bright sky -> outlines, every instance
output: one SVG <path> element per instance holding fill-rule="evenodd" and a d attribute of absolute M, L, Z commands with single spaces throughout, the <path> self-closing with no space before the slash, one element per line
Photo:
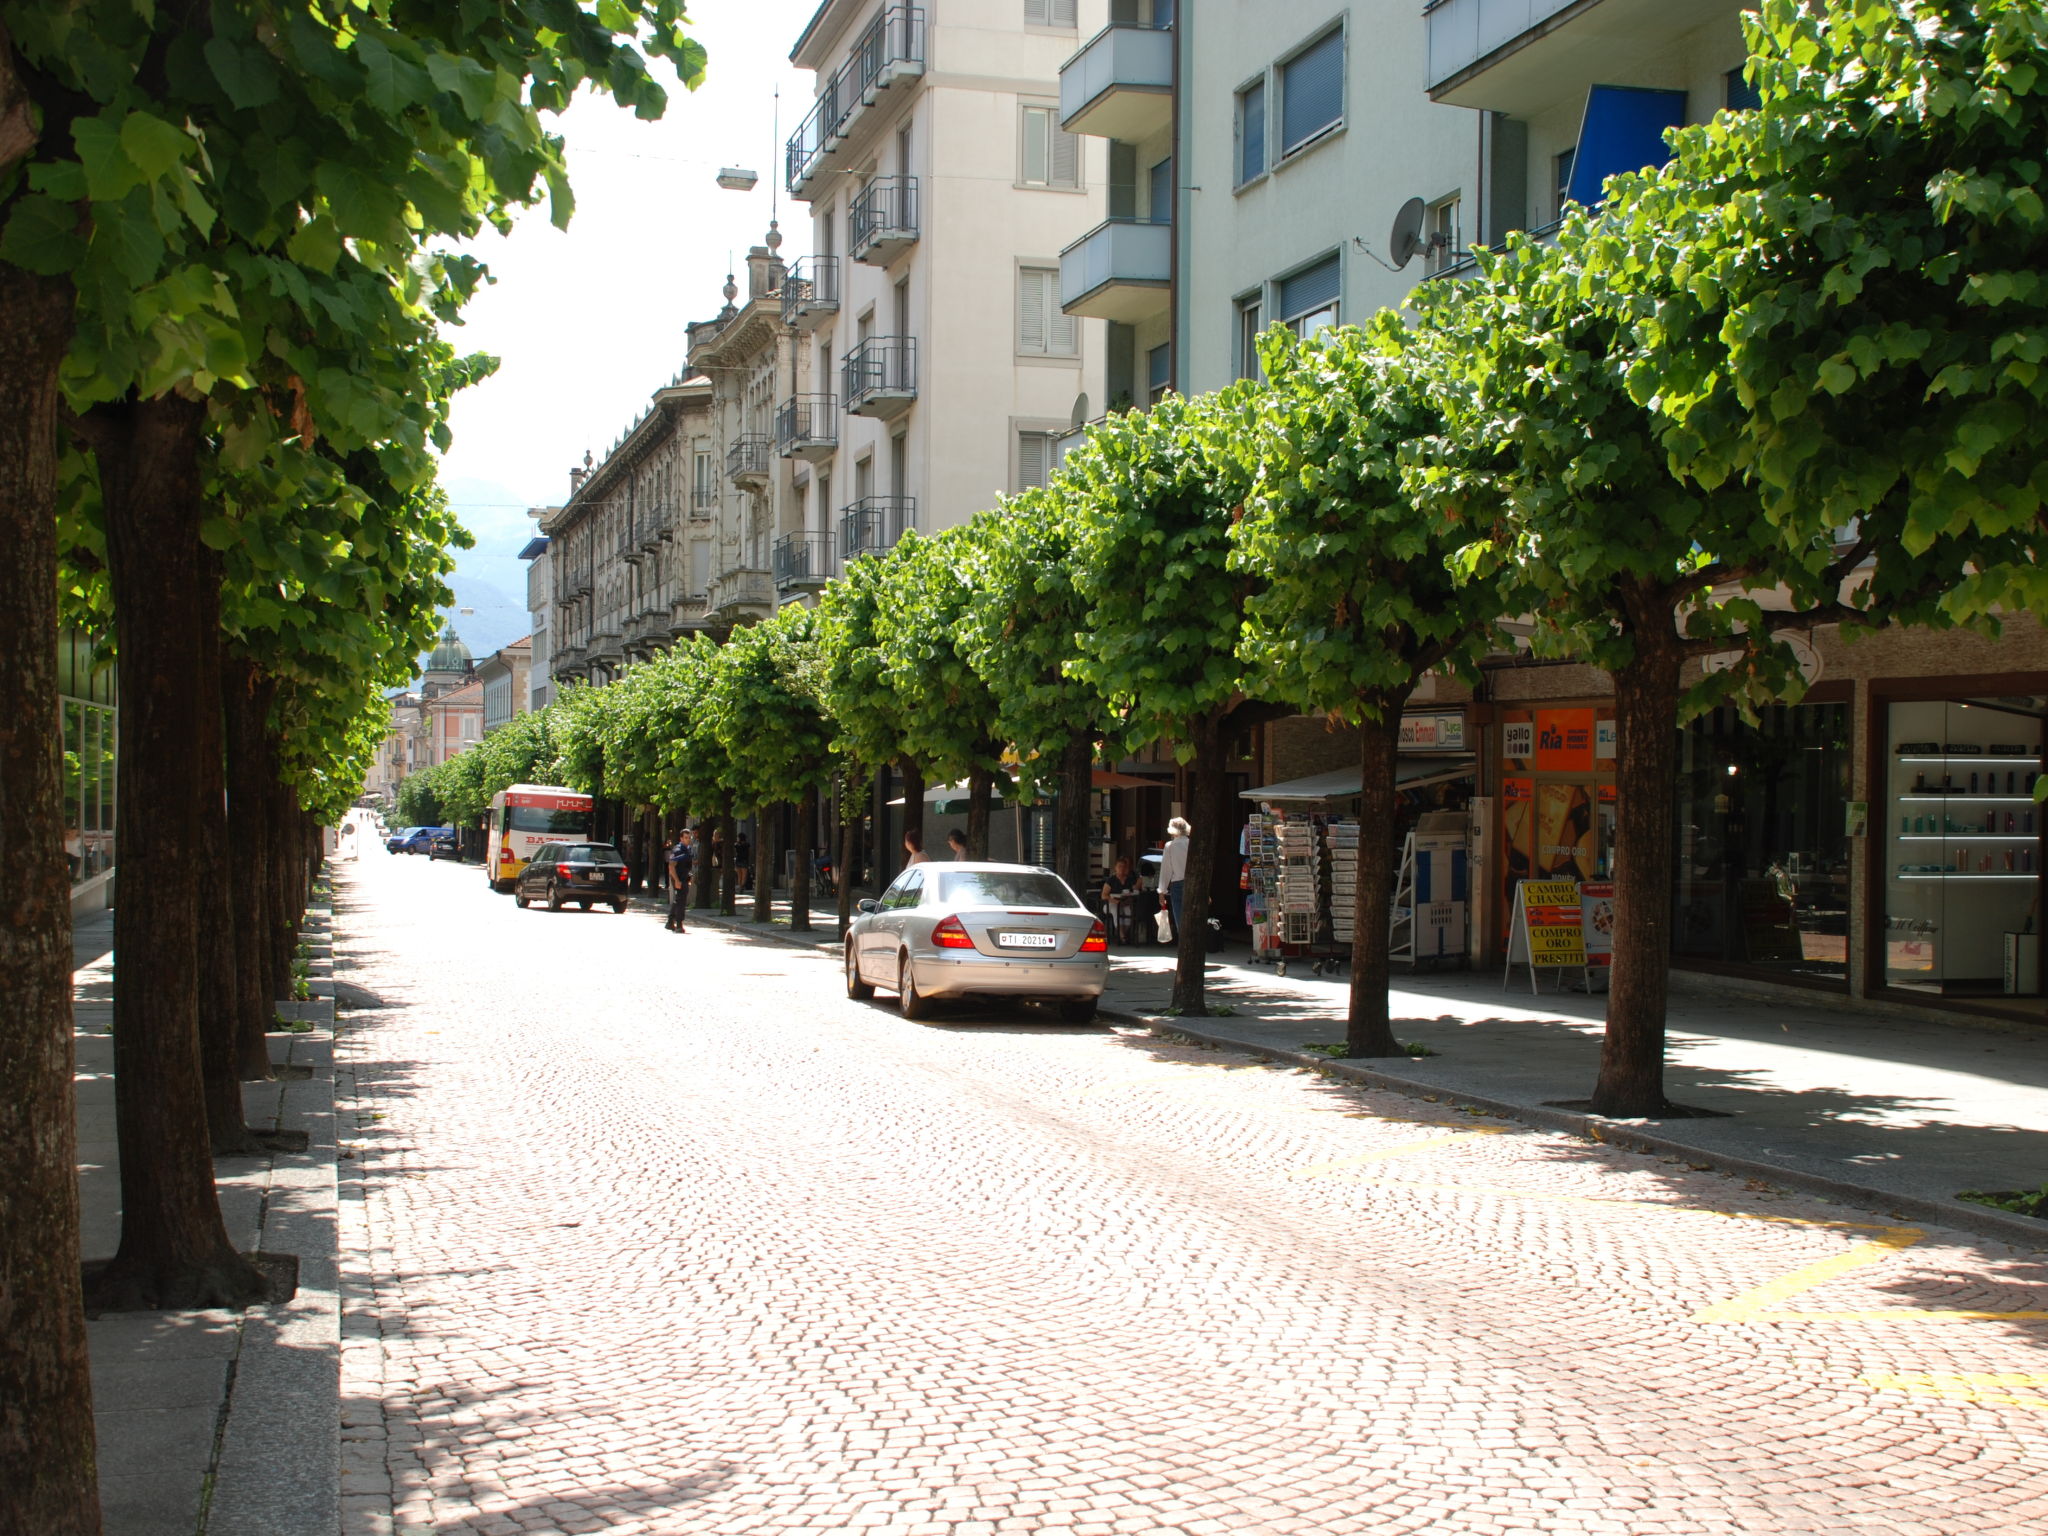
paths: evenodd
<path fill-rule="evenodd" d="M 455 444 L 444 462 L 443 483 L 481 545 L 509 555 L 503 543 L 524 525 L 523 508 L 565 500 L 569 468 L 588 450 L 599 457 L 684 363 L 684 324 L 716 314 L 725 276 L 765 234 L 781 163 L 773 92 L 781 89 L 780 135 L 785 139 L 810 107 L 811 75 L 791 68 L 787 56 L 817 0 L 697 0 L 692 29 L 709 53 L 705 81 L 695 94 L 674 88 L 665 120 L 643 124 L 604 97 L 582 97 L 560 121 L 578 208 L 567 232 L 554 230 L 542 206 L 527 215 L 508 238 L 488 234 L 476 246 L 498 281 L 478 295 L 451 339 L 461 349 L 493 353 L 502 360 L 497 376 L 458 397 L 454 410 Z M 808 251 L 809 214 L 784 196 L 779 201 L 786 261 Z M 713 178 L 727 165 L 753 169 L 761 179 L 750 194 L 721 189 Z"/>

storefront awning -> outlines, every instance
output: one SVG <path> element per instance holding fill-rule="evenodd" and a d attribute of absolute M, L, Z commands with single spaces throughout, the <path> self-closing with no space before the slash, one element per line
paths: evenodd
<path fill-rule="evenodd" d="M 1304 802 L 1349 799 L 1362 791 L 1362 770 L 1352 768 L 1244 790 L 1239 797 L 1256 802 Z M 1476 763 L 1472 757 L 1406 756 L 1397 759 L 1396 789 L 1404 790 L 1416 789 L 1472 775 Z"/>

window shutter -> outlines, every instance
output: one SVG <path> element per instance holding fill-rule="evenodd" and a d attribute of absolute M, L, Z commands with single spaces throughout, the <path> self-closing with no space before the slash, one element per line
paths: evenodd
<path fill-rule="evenodd" d="M 1018 351 L 1028 353 L 1044 353 L 1047 345 L 1045 289 L 1045 273 L 1043 269 L 1027 268 L 1019 272 L 1019 306 Z"/>
<path fill-rule="evenodd" d="M 1245 90 L 1240 97 L 1240 155 L 1239 180 L 1244 181 L 1263 173 L 1266 168 L 1265 138 L 1266 134 L 1265 84 L 1261 82 Z"/>
<path fill-rule="evenodd" d="M 1027 25 L 1050 25 L 1053 0 L 1024 0 L 1024 19 Z"/>
<path fill-rule="evenodd" d="M 1049 184 L 1058 187 L 1075 187 L 1079 185 L 1079 169 L 1080 147 L 1078 136 L 1062 130 L 1051 124 L 1051 170 Z M 1052 114 L 1047 113 L 1049 125 Z"/>
<path fill-rule="evenodd" d="M 1023 181 L 1028 185 L 1045 185 L 1048 177 L 1048 138 L 1051 114 L 1047 108 L 1026 107 L 1022 112 L 1024 142 L 1022 155 Z"/>
<path fill-rule="evenodd" d="M 1050 0 L 1049 6 L 1052 24 L 1063 27 L 1074 27 L 1077 23 L 1077 8 L 1078 0 Z"/>
<path fill-rule="evenodd" d="M 1283 281 L 1280 286 L 1279 307 L 1281 319 L 1291 320 L 1335 302 L 1340 292 L 1340 259 L 1334 255 L 1324 261 Z"/>
<path fill-rule="evenodd" d="M 1047 315 L 1048 353 L 1063 356 L 1074 356 L 1078 351 L 1077 319 L 1059 308 L 1055 272 L 1048 271 L 1043 274 Z"/>
<path fill-rule="evenodd" d="M 1327 35 L 1282 67 L 1283 152 L 1290 152 L 1341 117 L 1343 100 L 1343 33 L 1341 29 Z"/>
<path fill-rule="evenodd" d="M 1047 437 L 1042 433 L 1028 431 L 1018 434 L 1018 486 L 1020 490 L 1042 486 L 1045 482 L 1047 470 Z"/>

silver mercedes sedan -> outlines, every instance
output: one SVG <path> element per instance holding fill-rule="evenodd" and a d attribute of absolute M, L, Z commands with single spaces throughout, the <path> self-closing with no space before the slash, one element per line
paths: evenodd
<path fill-rule="evenodd" d="M 1040 867 L 986 862 L 925 862 L 907 867 L 878 899 L 863 900 L 846 936 L 844 960 L 848 996 L 869 999 L 877 986 L 898 993 L 904 1018 L 922 1018 L 935 1000 L 975 997 L 1041 1001 L 1056 1004 L 1064 1021 L 1091 1021 L 1109 974 L 1105 927 L 1058 876 Z"/>

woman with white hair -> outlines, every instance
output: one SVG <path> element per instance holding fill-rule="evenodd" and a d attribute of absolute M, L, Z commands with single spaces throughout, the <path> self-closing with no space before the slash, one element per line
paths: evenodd
<path fill-rule="evenodd" d="M 1182 911 L 1191 826 L 1184 818 L 1176 816 L 1168 824 L 1168 840 L 1163 847 L 1158 880 L 1171 916 L 1175 942 L 1179 940 L 1182 930 Z"/>

